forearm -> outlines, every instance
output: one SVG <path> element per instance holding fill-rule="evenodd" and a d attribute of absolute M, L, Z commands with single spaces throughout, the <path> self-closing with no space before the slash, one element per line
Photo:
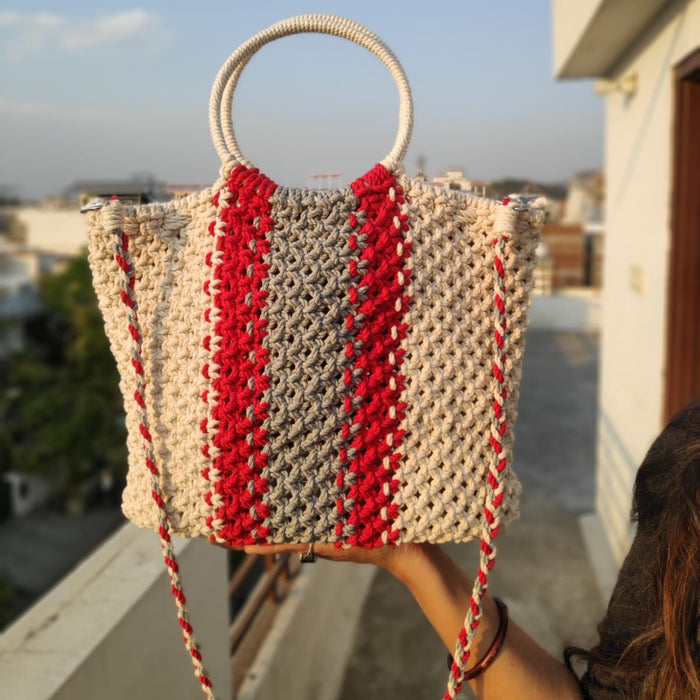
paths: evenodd
<path fill-rule="evenodd" d="M 581 694 L 577 681 L 564 665 L 543 649 L 511 619 L 504 643 L 493 665 L 485 672 L 469 682 L 472 688 L 481 700 L 499 700 L 503 698 L 530 700 L 557 698 L 561 700 L 580 699 Z M 466 575 L 439 547 L 416 545 L 411 547 L 410 555 L 401 557 L 388 567 L 409 589 L 450 653 L 454 652 L 454 644 L 463 625 L 465 612 L 468 608 L 473 584 Z M 485 596 L 483 606 L 484 611 L 473 645 L 468 668 L 476 664 L 487 652 L 496 634 L 499 618 L 497 607 L 492 598 Z"/>

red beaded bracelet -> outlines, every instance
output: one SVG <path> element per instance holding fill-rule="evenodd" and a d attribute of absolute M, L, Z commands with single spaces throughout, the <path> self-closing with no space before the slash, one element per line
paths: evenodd
<path fill-rule="evenodd" d="M 471 669 L 464 674 L 464 680 L 471 680 L 483 673 L 495 660 L 504 642 L 507 631 L 509 618 L 507 605 L 498 597 L 493 597 L 499 611 L 499 623 L 496 635 L 489 649 L 480 661 Z M 448 668 L 451 669 L 454 661 L 452 656 L 448 654 Z"/>

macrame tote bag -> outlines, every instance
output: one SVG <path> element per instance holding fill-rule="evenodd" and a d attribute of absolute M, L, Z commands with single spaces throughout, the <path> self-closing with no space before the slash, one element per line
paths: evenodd
<path fill-rule="evenodd" d="M 522 199 L 495 201 L 407 177 L 401 165 L 412 131 L 413 109 L 409 84 L 397 59 L 376 34 L 351 21 L 325 15 L 307 15 L 279 22 L 246 42 L 223 65 L 210 94 L 210 128 L 223 167 L 213 187 L 172 202 L 127 207 L 114 200 L 89 213 L 89 259 L 108 337 L 120 371 L 128 424 L 129 472 L 122 505 L 129 520 L 160 532 L 188 645 L 204 688 L 211 695 L 191 633 L 170 543 L 172 533 L 231 545 L 316 542 L 367 548 L 404 543 L 481 540 L 481 563 L 463 634 L 457 648 L 448 693 L 452 698 L 461 682 L 495 550 L 493 540 L 500 526 L 516 516 L 520 487 L 510 465 L 526 320 L 542 211 Z M 400 101 L 398 137 L 389 155 L 350 185 L 336 191 L 279 187 L 241 155 L 232 124 L 232 97 L 241 73 L 255 52 L 271 40 L 306 31 L 342 36 L 370 50 L 388 67 L 398 86 Z"/>

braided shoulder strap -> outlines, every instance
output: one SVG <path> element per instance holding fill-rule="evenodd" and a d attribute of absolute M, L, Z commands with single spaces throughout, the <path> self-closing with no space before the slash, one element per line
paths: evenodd
<path fill-rule="evenodd" d="M 466 666 L 471 654 L 471 647 L 482 616 L 483 600 L 488 584 L 488 576 L 496 561 L 495 540 L 499 531 L 504 493 L 504 479 L 507 461 L 502 441 L 508 429 L 505 412 L 505 403 L 508 396 L 505 380 L 506 346 L 507 340 L 506 295 L 504 256 L 509 232 L 513 230 L 518 208 L 510 205 L 510 201 L 507 197 L 498 211 L 494 225 L 494 282 L 493 298 L 495 309 L 494 338 L 493 388 L 490 443 L 492 448 L 490 457 L 486 501 L 484 507 L 484 523 L 480 546 L 480 561 L 463 627 L 457 639 L 447 688 L 443 700 L 453 700 L 460 691 L 464 678 Z"/>
<path fill-rule="evenodd" d="M 129 332 L 131 337 L 131 362 L 135 376 L 135 389 L 133 397 L 138 407 L 139 427 L 143 440 L 145 466 L 151 474 L 152 497 L 158 507 L 159 519 L 159 531 L 163 556 L 171 583 L 171 589 L 177 610 L 179 624 L 183 631 L 183 640 L 191 658 L 195 674 L 207 698 L 215 700 L 212 683 L 204 669 L 202 659 L 189 618 L 185 596 L 179 574 L 179 567 L 170 534 L 171 527 L 165 505 L 165 497 L 161 488 L 148 415 L 146 410 L 144 364 L 142 354 L 142 333 L 138 316 L 138 304 L 135 292 L 135 273 L 129 250 L 129 239 L 123 229 L 123 205 L 115 198 L 103 211 L 103 222 L 112 242 L 115 259 L 120 269 L 121 285 L 120 297 L 126 311 Z"/>

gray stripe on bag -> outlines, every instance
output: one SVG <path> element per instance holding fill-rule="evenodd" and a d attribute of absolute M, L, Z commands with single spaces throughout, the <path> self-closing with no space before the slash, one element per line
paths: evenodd
<path fill-rule="evenodd" d="M 345 445 L 340 431 L 346 419 L 344 373 L 353 361 L 346 357 L 346 346 L 353 336 L 345 325 L 352 308 L 347 294 L 351 283 L 349 264 L 354 255 L 347 243 L 352 230 L 347 219 L 359 203 L 350 190 L 332 193 L 291 191 L 280 187 L 271 199 L 275 230 L 270 234 L 269 272 L 262 285 L 268 295 L 263 317 L 268 321 L 267 334 L 262 345 L 270 352 L 266 372 L 270 379 L 270 388 L 262 399 L 269 404 L 268 419 L 262 424 L 267 433 L 267 464 L 261 473 L 269 485 L 262 502 L 269 507 L 269 516 L 263 523 L 271 532 L 270 539 L 274 542 L 334 541 L 338 499 L 346 499 L 345 489 L 337 487 L 336 476 L 341 467 L 338 451 Z"/>

